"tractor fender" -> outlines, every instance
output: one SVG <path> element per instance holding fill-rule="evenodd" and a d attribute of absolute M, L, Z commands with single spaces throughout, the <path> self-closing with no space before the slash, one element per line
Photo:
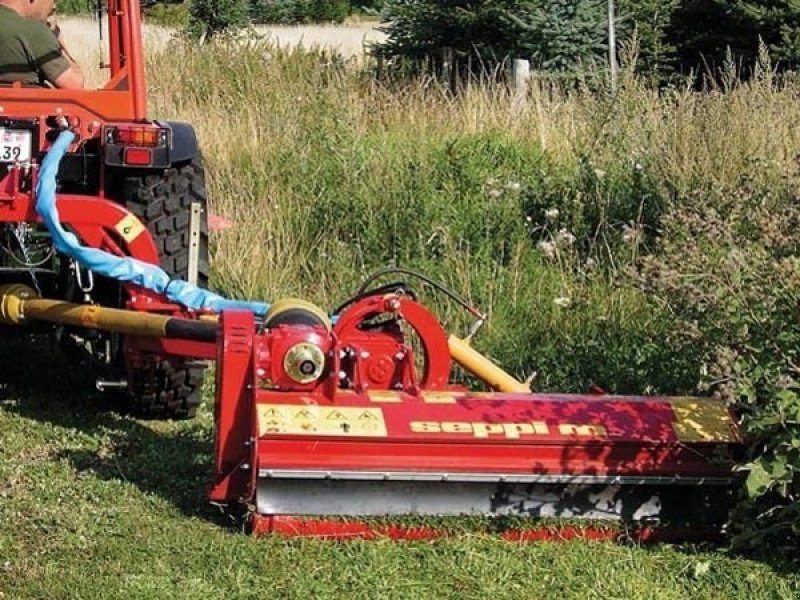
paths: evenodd
<path fill-rule="evenodd" d="M 169 154 L 170 162 L 173 165 L 189 162 L 200 154 L 199 145 L 194 127 L 189 123 L 173 121 L 167 121 L 159 124 L 170 128 L 172 133 L 171 146 Z"/>

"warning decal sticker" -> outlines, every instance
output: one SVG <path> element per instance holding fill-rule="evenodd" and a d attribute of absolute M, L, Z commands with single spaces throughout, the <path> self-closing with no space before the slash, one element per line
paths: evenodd
<path fill-rule="evenodd" d="M 134 215 L 129 214 L 118 222 L 115 226 L 116 230 L 126 243 L 130 243 L 145 231 L 145 226 Z"/>
<path fill-rule="evenodd" d="M 737 440 L 731 428 L 731 420 L 729 412 L 723 402 L 710 399 L 684 398 L 670 398 L 670 403 L 675 415 L 675 420 L 673 428 L 679 440 L 686 442 L 736 442 Z"/>
<path fill-rule="evenodd" d="M 383 412 L 381 408 L 329 407 L 322 407 L 314 405 L 297 405 L 259 404 L 257 408 L 260 437 L 275 435 L 343 436 L 350 437 L 387 437 L 387 432 Z"/>

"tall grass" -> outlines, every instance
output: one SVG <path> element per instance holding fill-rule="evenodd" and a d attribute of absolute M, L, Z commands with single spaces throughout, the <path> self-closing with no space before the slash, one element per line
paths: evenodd
<path fill-rule="evenodd" d="M 454 95 L 430 79 L 397 86 L 376 81 L 364 68 L 330 53 L 279 49 L 261 42 L 198 47 L 182 45 L 149 55 L 149 72 L 155 114 L 190 120 L 198 129 L 209 171 L 212 210 L 237 223 L 214 238 L 214 284 L 225 292 L 244 297 L 273 299 L 298 294 L 330 307 L 348 295 L 370 270 L 389 264 L 422 268 L 490 311 L 491 325 L 478 343 L 520 376 L 537 370 L 539 388 L 581 389 L 592 382 L 621 391 L 693 391 L 699 377 L 698 358 L 690 346 L 669 349 L 661 342 L 673 318 L 638 292 L 614 284 L 658 232 L 661 216 L 674 204 L 712 202 L 723 191 L 742 186 L 785 188 L 800 143 L 798 85 L 775 88 L 767 65 L 753 82 L 730 84 L 730 89 L 701 94 L 687 88 L 657 93 L 628 76 L 616 96 L 536 82 L 523 106 L 502 86 L 473 83 Z M 454 308 L 428 297 L 450 328 L 464 327 L 464 319 Z"/>

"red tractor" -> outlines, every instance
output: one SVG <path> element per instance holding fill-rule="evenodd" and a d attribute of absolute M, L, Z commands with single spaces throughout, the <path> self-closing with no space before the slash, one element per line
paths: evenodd
<path fill-rule="evenodd" d="M 71 129 L 77 136 L 59 167 L 58 205 L 63 224 L 86 245 L 159 265 L 170 275 L 204 287 L 208 279 L 206 196 L 203 166 L 195 131 L 188 123 L 148 120 L 139 0 L 107 0 L 107 38 L 109 43 L 108 82 L 96 90 L 65 90 L 9 84 L 0 87 L 0 242 L 0 283 L 26 283 L 46 297 L 167 314 L 181 314 L 181 309 L 152 292 L 95 275 L 53 250 L 47 232 L 40 224 L 33 206 L 39 163 L 61 131 Z M 60 327 L 56 331 L 61 346 L 94 376 L 98 391 L 127 396 L 137 412 L 159 416 L 190 417 L 198 407 L 205 362 L 142 351 L 134 340 L 120 335 L 74 327 Z"/>

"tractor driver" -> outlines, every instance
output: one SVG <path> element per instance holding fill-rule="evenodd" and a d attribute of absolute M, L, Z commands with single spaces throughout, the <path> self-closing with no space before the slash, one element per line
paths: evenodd
<path fill-rule="evenodd" d="M 59 31 L 57 27 L 51 27 L 48 20 L 53 11 L 54 0 L 0 0 L 0 83 L 20 82 L 24 84 L 49 86 L 66 89 L 83 89 L 85 75 L 66 49 Z"/>

